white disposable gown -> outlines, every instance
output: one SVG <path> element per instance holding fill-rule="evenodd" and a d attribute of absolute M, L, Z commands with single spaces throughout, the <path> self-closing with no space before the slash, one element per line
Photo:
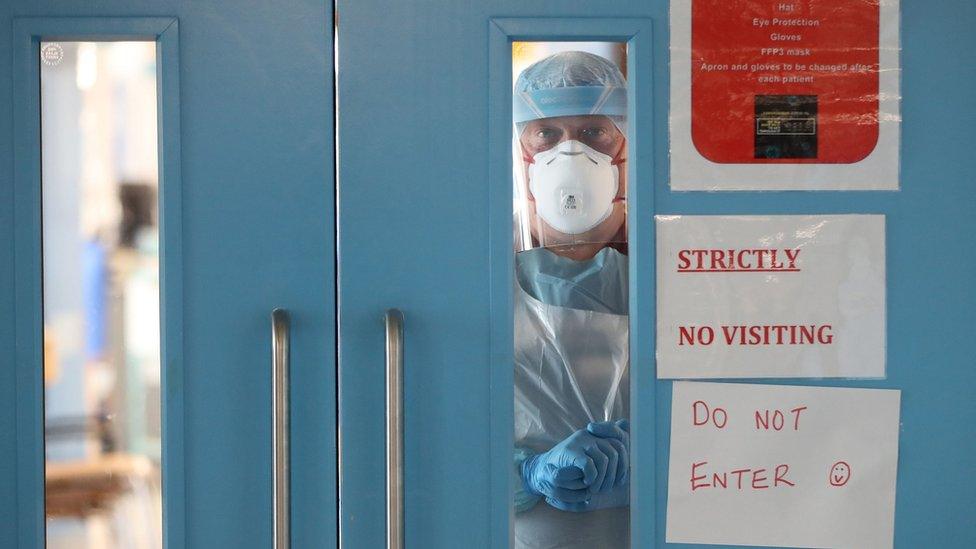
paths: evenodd
<path fill-rule="evenodd" d="M 592 260 L 580 262 L 560 257 L 543 247 L 517 254 L 517 284 L 515 304 L 515 441 L 518 452 L 542 453 L 591 422 L 628 418 L 629 408 L 629 358 L 627 300 L 627 257 L 611 248 L 604 248 Z M 561 549 L 624 548 L 629 546 L 629 506 L 578 513 L 558 510 L 541 500 L 528 510 L 515 513 L 515 547 L 519 549 Z"/>

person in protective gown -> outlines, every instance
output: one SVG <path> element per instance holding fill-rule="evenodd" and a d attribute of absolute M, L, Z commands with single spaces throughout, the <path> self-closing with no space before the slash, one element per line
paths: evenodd
<path fill-rule="evenodd" d="M 526 68 L 516 81 L 513 105 L 516 165 L 516 220 L 515 371 L 515 547 L 520 549 L 611 548 L 629 546 L 629 422 L 628 269 L 626 241 L 626 80 L 615 63 L 592 53 L 570 51 L 552 55 Z"/>

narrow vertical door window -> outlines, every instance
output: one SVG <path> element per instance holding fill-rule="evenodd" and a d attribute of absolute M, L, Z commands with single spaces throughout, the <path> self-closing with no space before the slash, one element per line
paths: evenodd
<path fill-rule="evenodd" d="M 617 43 L 518 42 L 513 45 L 513 156 L 515 249 L 514 400 L 515 547 L 520 549 L 619 547 L 629 546 L 629 485 L 630 469 L 627 204 L 627 106 L 626 45 Z"/>
<path fill-rule="evenodd" d="M 45 467 L 45 498 L 48 547 L 91 549 L 123 548 L 152 549 L 162 546 L 160 476 L 161 428 L 159 272 L 158 262 L 156 49 L 154 42 L 42 42 L 40 46 L 42 169 Z"/>

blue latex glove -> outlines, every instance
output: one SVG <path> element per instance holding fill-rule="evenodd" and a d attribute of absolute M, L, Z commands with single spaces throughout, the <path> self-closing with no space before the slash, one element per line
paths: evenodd
<path fill-rule="evenodd" d="M 629 472 L 629 424 L 625 419 L 614 422 L 594 422 L 589 424 L 586 430 L 577 431 L 547 452 L 526 459 L 522 465 L 522 477 L 526 490 L 532 494 L 560 500 L 567 503 L 587 501 L 592 494 L 608 492 L 626 483 Z"/>
<path fill-rule="evenodd" d="M 580 502 L 569 502 L 549 497 L 546 498 L 547 503 L 559 510 L 571 512 L 585 512 L 611 508 L 624 507 L 629 505 L 629 482 L 626 482 L 621 485 L 614 488 L 611 491 L 594 494 L 587 500 Z"/>
<path fill-rule="evenodd" d="M 630 441 L 629 434 L 629 421 L 624 419 L 614 421 L 592 422 L 587 426 L 587 431 L 596 436 L 607 440 L 614 444 L 619 453 L 618 466 L 616 476 L 616 481 L 611 488 L 623 485 L 628 481 L 630 467 L 629 460 Z"/>
<path fill-rule="evenodd" d="M 560 510 L 572 512 L 584 512 L 602 509 L 627 506 L 629 501 L 629 422 L 625 420 L 619 420 L 615 422 L 592 422 L 587 427 L 587 431 L 591 434 L 618 444 L 623 447 L 618 456 L 619 469 L 616 475 L 617 481 L 609 490 L 592 490 L 590 496 L 583 500 L 572 500 L 561 498 L 557 495 L 547 495 L 546 500 L 549 505 Z"/>
<path fill-rule="evenodd" d="M 515 478 L 515 491 L 513 495 L 513 501 L 516 513 L 521 513 L 533 508 L 538 502 L 542 498 L 538 495 L 534 494 L 528 492 L 522 481 L 522 465 L 525 460 L 535 455 L 533 452 L 526 448 L 515 446 L 513 454 L 513 471 Z"/>
<path fill-rule="evenodd" d="M 580 429 L 548 451 L 528 458 L 522 464 L 522 481 L 527 492 L 568 503 L 580 503 L 590 499 L 595 492 L 609 491 L 617 484 L 621 453 L 626 454 L 627 450 L 621 440 L 614 438 L 605 438 L 594 434 L 586 429 Z M 613 431 L 607 427 L 596 427 L 597 432 L 606 433 Z"/>

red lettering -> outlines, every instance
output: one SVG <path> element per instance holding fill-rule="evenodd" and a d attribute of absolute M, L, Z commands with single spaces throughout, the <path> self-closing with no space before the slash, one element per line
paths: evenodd
<path fill-rule="evenodd" d="M 678 252 L 678 272 L 772 272 L 776 271 L 795 272 L 801 271 L 796 267 L 800 250 L 752 249 L 685 249 Z M 788 263 L 781 260 L 785 254 Z"/>
<path fill-rule="evenodd" d="M 770 424 L 775 431 L 780 431 L 784 428 L 785 422 L 785 414 L 779 410 L 773 410 L 772 415 L 772 420 L 770 423 L 770 410 L 766 409 L 763 413 L 756 409 L 754 417 L 755 421 L 755 428 L 758 430 L 762 429 L 769 430 Z M 798 430 L 799 419 L 802 411 L 807 409 L 806 405 L 790 410 L 794 417 L 794 431 Z"/>
<path fill-rule="evenodd" d="M 720 407 L 717 407 L 710 411 L 709 406 L 704 402 L 699 400 L 694 402 L 692 406 L 693 418 L 693 426 L 699 426 L 707 424 L 710 416 L 713 425 L 720 429 L 724 428 L 728 420 L 728 416 L 726 410 Z M 699 415 L 699 410 L 703 408 L 703 415 Z M 721 413 L 721 419 L 718 418 Z"/>
<path fill-rule="evenodd" d="M 747 254 L 751 253 L 751 250 L 740 250 L 736 255 L 736 262 L 735 266 L 739 269 L 745 269 L 747 270 L 752 268 L 751 264 L 746 263 L 743 258 Z"/>
<path fill-rule="evenodd" d="M 774 477 L 774 487 L 778 486 L 781 482 L 789 486 L 794 486 L 796 485 L 785 478 L 789 470 L 789 466 L 786 464 L 776 465 Z"/>
<path fill-rule="evenodd" d="M 697 328 L 693 326 L 687 327 L 679 326 L 679 346 L 683 346 L 687 342 L 688 345 L 695 345 L 696 341 L 703 345 L 710 345 L 714 340 L 714 331 L 710 326 L 706 326 Z"/>
<path fill-rule="evenodd" d="M 769 484 L 768 468 L 744 468 L 726 472 L 699 473 L 698 469 L 709 463 L 704 461 L 692 463 L 691 480 L 692 491 L 701 488 L 717 488 L 728 489 L 728 478 L 730 474 L 736 477 L 734 489 L 741 490 L 746 489 L 759 490 L 782 486 L 796 486 L 787 477 L 790 465 L 782 464 L 776 466 L 773 477 L 773 485 Z M 743 487 L 743 479 L 746 474 L 750 476 Z"/>
<path fill-rule="evenodd" d="M 732 345 L 733 340 L 737 331 L 738 331 L 739 327 L 735 326 L 722 326 L 722 330 L 726 344 L 728 345 Z"/>
<path fill-rule="evenodd" d="M 742 488 L 742 478 L 743 474 L 748 473 L 751 469 L 740 469 L 731 471 L 731 474 L 737 475 L 737 485 L 739 490 L 743 489 Z"/>
<path fill-rule="evenodd" d="M 765 412 L 764 416 L 760 414 L 759 410 L 755 410 L 755 416 L 756 428 L 758 431 L 761 427 L 767 430 L 769 429 L 769 411 L 768 408 Z"/>
<path fill-rule="evenodd" d="M 767 477 L 763 473 L 765 473 L 766 469 L 757 469 L 752 472 L 752 489 L 764 489 L 769 487 L 768 484 L 762 485 L 756 484 L 759 482 L 766 481 Z M 762 476 L 759 475 L 763 474 Z"/>
<path fill-rule="evenodd" d="M 718 473 L 713 473 L 713 478 L 712 480 L 714 488 L 720 486 L 723 488 L 727 488 L 727 473 L 722 473 L 721 478 Z"/>
<path fill-rule="evenodd" d="M 796 262 L 801 251 L 802 250 L 798 248 L 792 250 L 788 249 L 784 250 L 789 262 L 788 268 L 792 269 L 796 268 Z"/>
<path fill-rule="evenodd" d="M 806 405 L 792 409 L 791 411 L 794 415 L 794 430 L 796 431 L 798 430 L 798 426 L 800 415 L 802 411 L 807 409 Z"/>
<path fill-rule="evenodd" d="M 716 269 L 716 265 L 720 269 L 728 269 L 725 262 L 724 257 L 724 251 L 720 250 L 711 250 L 711 267 L 713 270 Z"/>
<path fill-rule="evenodd" d="M 693 403 L 693 426 L 699 426 L 703 425 L 707 423 L 709 418 L 709 410 L 708 405 L 704 402 L 699 400 Z M 699 422 L 699 404 L 704 408 L 704 416 Z"/>
<path fill-rule="evenodd" d="M 781 325 L 772 326 L 772 327 L 776 334 L 776 344 L 779 345 L 783 344 L 783 330 L 787 328 L 787 326 Z"/>
<path fill-rule="evenodd" d="M 720 327 L 726 345 L 781 345 L 828 344 L 833 343 L 832 325 L 795 325 L 724 325 Z"/>
<path fill-rule="evenodd" d="M 691 488 L 692 492 L 699 488 L 703 488 L 710 487 L 708 483 L 695 484 L 697 483 L 695 482 L 706 478 L 706 475 L 696 476 L 696 469 L 700 466 L 707 464 L 707 460 L 702 462 L 693 463 L 692 467 L 691 478 Z"/>
<path fill-rule="evenodd" d="M 713 423 L 717 428 L 722 429 L 727 423 L 728 418 L 727 413 L 724 409 L 720 408 L 716 408 L 712 413 L 712 419 Z M 721 424 L 719 424 L 718 415 L 720 411 L 722 415 L 722 419 Z"/>

